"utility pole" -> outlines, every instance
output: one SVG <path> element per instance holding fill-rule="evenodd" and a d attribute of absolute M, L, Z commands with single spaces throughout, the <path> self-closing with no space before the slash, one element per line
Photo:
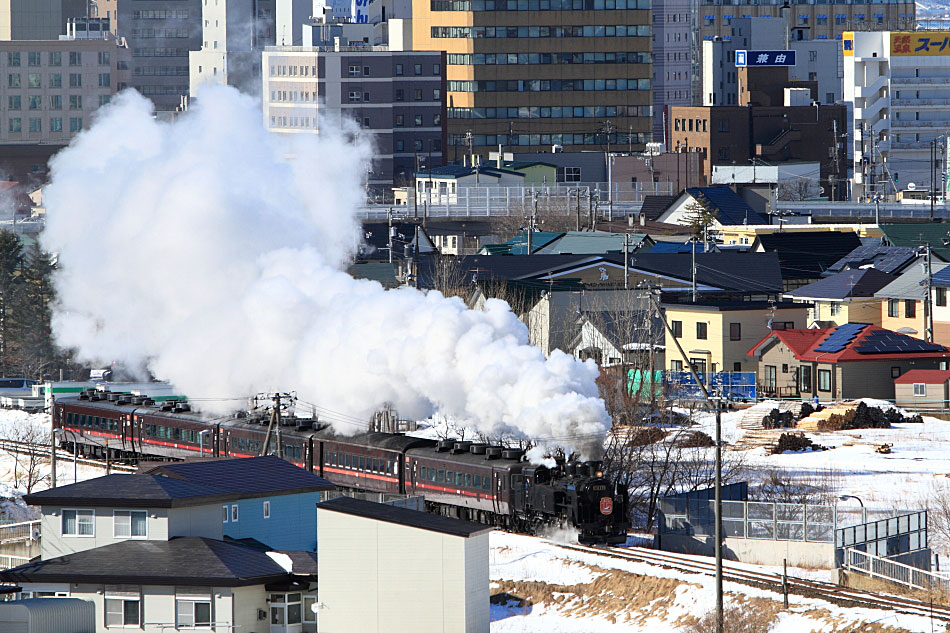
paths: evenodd
<path fill-rule="evenodd" d="M 279 429 L 281 422 L 282 399 L 293 401 L 296 397 L 295 393 L 283 393 L 277 392 L 271 395 L 263 394 L 259 394 L 254 400 L 263 399 L 272 399 L 274 404 L 271 411 L 270 419 L 265 437 L 259 456 L 267 455 L 270 447 L 271 434 L 276 431 L 276 447 L 278 451 L 278 455 L 281 456 L 281 438 Z"/>
<path fill-rule="evenodd" d="M 530 216 L 528 224 L 528 233 L 527 254 L 530 255 L 533 251 L 533 233 L 537 216 L 538 203 L 540 192 L 534 192 L 534 201 L 533 210 Z"/>
<path fill-rule="evenodd" d="M 419 157 L 417 151 L 414 155 L 414 170 L 412 179 L 414 208 L 414 218 L 418 219 L 418 186 L 417 175 L 419 171 Z"/>
<path fill-rule="evenodd" d="M 716 627 L 717 633 L 723 633 L 723 570 L 722 547 L 722 484 L 721 469 L 722 465 L 721 414 L 721 392 L 717 398 L 716 410 L 715 441 L 716 448 L 715 457 L 715 580 L 716 594 Z M 712 399 L 704 383 L 698 375 L 675 335 L 659 305 L 653 290 L 649 290 L 648 295 L 686 366 L 689 370 L 701 391 L 708 405 L 711 404 Z"/>
<path fill-rule="evenodd" d="M 605 135 L 606 145 L 606 149 L 605 160 L 607 177 L 608 197 L 608 219 L 612 221 L 612 163 L 610 155 L 610 136 L 613 132 L 615 128 L 614 124 L 610 120 L 605 120 L 601 129 Z"/>
<path fill-rule="evenodd" d="M 393 211 L 391 207 L 388 212 L 388 259 L 390 266 L 393 262 L 393 235 L 394 231 L 393 226 Z"/>
<path fill-rule="evenodd" d="M 630 234 L 625 232 L 624 237 L 624 288 L 629 290 L 629 242 Z"/>
<path fill-rule="evenodd" d="M 838 154 L 838 143 L 837 124 L 837 120 L 835 117 L 832 121 L 833 127 L 833 144 L 834 178 L 831 189 L 831 200 L 836 201 L 836 192 L 839 175 L 839 168 L 838 163 L 839 159 Z"/>
<path fill-rule="evenodd" d="M 580 197 L 581 192 L 579 187 L 575 189 L 576 199 L 576 231 L 580 231 Z"/>
<path fill-rule="evenodd" d="M 934 211 L 936 192 L 936 143 L 936 138 L 930 141 L 931 149 L 931 175 L 930 198 L 930 222 L 934 222 Z"/>
<path fill-rule="evenodd" d="M 50 487 L 54 489 L 57 485 L 57 439 L 56 428 L 51 425 L 51 446 L 50 469 Z"/>
<path fill-rule="evenodd" d="M 925 314 L 925 341 L 933 343 L 933 320 L 932 291 L 932 253 L 929 241 L 925 246 L 926 264 L 925 262 L 927 276 L 926 283 L 926 288 L 927 294 L 924 306 Z"/>
<path fill-rule="evenodd" d="M 692 262 L 691 271 L 692 282 L 691 286 L 693 303 L 697 302 L 697 289 L 696 276 L 697 272 L 696 261 L 696 239 L 695 235 L 691 241 Z"/>

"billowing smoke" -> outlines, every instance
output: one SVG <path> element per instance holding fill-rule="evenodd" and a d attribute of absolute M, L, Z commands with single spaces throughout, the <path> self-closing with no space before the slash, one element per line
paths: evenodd
<path fill-rule="evenodd" d="M 264 131 L 259 106 L 230 88 L 205 88 L 199 106 L 172 124 L 154 120 L 147 101 L 133 92 L 124 93 L 52 164 L 52 182 L 46 193 L 48 224 L 41 243 L 59 256 L 61 268 L 55 279 L 59 302 L 52 323 L 59 345 L 77 350 L 77 359 L 99 363 L 119 360 L 130 366 L 146 364 L 155 376 L 169 380 L 192 398 L 212 398 L 202 408 L 223 411 L 243 404 L 238 398 L 262 391 L 295 389 L 301 399 L 341 414 L 335 418 L 340 433 L 358 432 L 354 419 L 364 420 L 388 402 L 403 416 L 422 419 L 437 413 L 487 434 L 534 438 L 589 454 L 610 421 L 595 386 L 596 367 L 555 351 L 548 359 L 528 343 L 528 332 L 502 301 L 489 301 L 485 311 L 470 311 L 457 299 L 411 289 L 385 290 L 376 282 L 354 279 L 341 270 L 361 241 L 355 211 L 365 198 L 362 186 L 371 150 L 352 130 L 282 138 Z"/>

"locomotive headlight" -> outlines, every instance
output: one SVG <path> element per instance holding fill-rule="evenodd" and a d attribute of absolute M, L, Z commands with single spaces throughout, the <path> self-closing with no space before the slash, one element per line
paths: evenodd
<path fill-rule="evenodd" d="M 601 478 L 603 477 L 603 473 L 602 471 L 598 471 L 594 474 L 596 474 L 596 477 Z"/>

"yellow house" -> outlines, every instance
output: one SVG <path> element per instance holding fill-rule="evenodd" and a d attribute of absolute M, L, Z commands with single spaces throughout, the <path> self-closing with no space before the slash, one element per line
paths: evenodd
<path fill-rule="evenodd" d="M 746 355 L 748 351 L 772 330 L 801 328 L 805 326 L 808 308 L 804 305 L 788 302 L 749 301 L 729 303 L 668 303 L 663 305 L 667 321 L 681 347 L 698 372 L 712 372 L 729 371 L 756 372 L 758 365 L 757 360 Z M 687 369 L 670 331 L 666 330 L 665 338 L 666 354 L 666 370 L 671 371 L 683 371 Z"/>
<path fill-rule="evenodd" d="M 927 297 L 926 278 L 923 265 L 914 264 L 896 279 L 876 293 L 875 297 L 880 301 L 879 308 L 881 312 L 881 327 L 921 339 L 925 338 L 926 322 L 925 301 Z M 945 344 L 950 343 L 950 311 L 947 307 L 947 289 L 936 285 L 932 290 L 931 302 L 934 312 L 934 342 Z M 943 270 L 948 268 L 948 264 L 933 262 L 933 276 L 939 279 Z"/>
<path fill-rule="evenodd" d="M 851 323 L 866 323 L 881 326 L 881 313 L 880 300 L 875 294 L 897 278 L 893 275 L 871 268 L 862 269 L 848 269 L 798 288 L 783 295 L 796 302 L 809 305 L 808 327 L 826 328 Z"/>

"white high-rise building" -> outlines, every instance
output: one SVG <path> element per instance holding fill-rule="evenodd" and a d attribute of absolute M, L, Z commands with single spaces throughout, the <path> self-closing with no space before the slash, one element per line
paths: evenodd
<path fill-rule="evenodd" d="M 250 93 L 256 94 L 260 92 L 261 70 L 261 57 L 264 47 L 275 44 L 275 0 L 202 0 L 202 49 L 189 54 L 190 96 L 196 97 L 202 85 L 209 84 L 231 85 Z"/>
<path fill-rule="evenodd" d="M 844 81 L 844 99 L 852 104 L 853 142 L 853 199 L 862 199 L 881 194 L 892 196 L 898 191 L 939 189 L 941 185 L 940 168 L 935 169 L 931 154 L 933 147 L 945 145 L 950 125 L 950 32 L 918 31 L 914 32 L 863 32 L 845 33 L 843 37 Z"/>

